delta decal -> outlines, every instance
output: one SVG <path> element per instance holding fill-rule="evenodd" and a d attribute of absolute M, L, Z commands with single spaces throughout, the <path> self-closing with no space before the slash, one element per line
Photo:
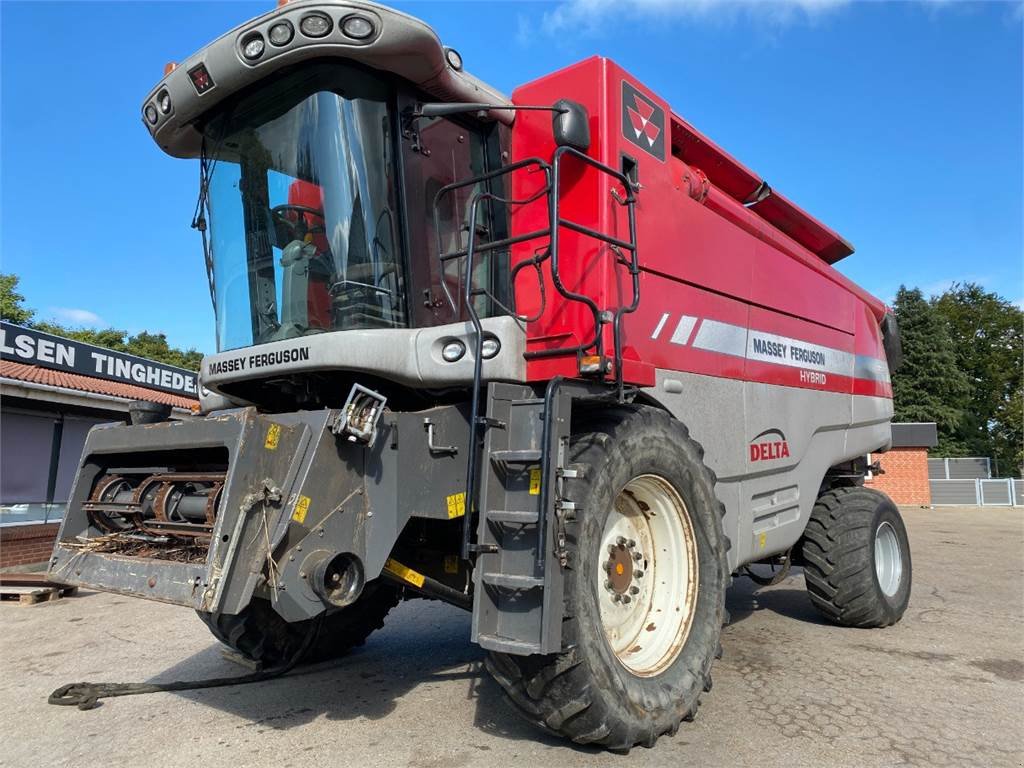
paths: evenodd
<path fill-rule="evenodd" d="M 664 110 L 628 82 L 622 81 L 622 129 L 624 137 L 633 144 L 663 162 L 666 156 L 666 123 Z"/>
<path fill-rule="evenodd" d="M 782 431 L 778 429 L 768 429 L 756 436 L 750 441 L 749 450 L 750 462 L 771 461 L 790 457 L 790 451 L 787 439 Z"/>

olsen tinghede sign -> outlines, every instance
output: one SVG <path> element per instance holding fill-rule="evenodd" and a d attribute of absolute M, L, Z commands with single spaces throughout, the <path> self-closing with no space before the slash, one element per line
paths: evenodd
<path fill-rule="evenodd" d="M 131 384 L 189 397 L 197 397 L 197 374 L 191 371 L 92 345 L 25 328 L 6 322 L 0 322 L 0 359 L 29 364 L 114 381 Z"/>

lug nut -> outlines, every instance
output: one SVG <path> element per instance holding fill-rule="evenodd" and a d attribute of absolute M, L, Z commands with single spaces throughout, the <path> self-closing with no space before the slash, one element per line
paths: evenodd
<path fill-rule="evenodd" d="M 644 572 L 638 569 L 633 571 L 633 576 L 636 578 L 641 578 L 644 576 Z"/>
<path fill-rule="evenodd" d="M 635 586 L 631 586 L 629 592 L 630 590 L 630 594 L 635 595 L 639 593 L 639 588 Z"/>
<path fill-rule="evenodd" d="M 611 581 L 607 580 L 604 585 L 606 589 L 611 590 L 613 589 L 613 585 Z"/>
<path fill-rule="evenodd" d="M 630 595 L 626 594 L 627 595 L 622 595 L 621 599 L 624 604 L 627 604 L 632 601 Z"/>
<path fill-rule="evenodd" d="M 635 548 L 636 544 L 635 540 L 631 539 L 630 539 L 626 541 L 626 546 L 630 548 Z"/>
<path fill-rule="evenodd" d="M 612 601 L 616 603 L 620 602 L 622 600 L 622 596 L 615 592 L 612 596 Z"/>
<path fill-rule="evenodd" d="M 621 547 L 625 545 L 626 541 L 625 537 L 619 536 L 616 540 L 617 545 Z"/>
<path fill-rule="evenodd" d="M 602 565 L 603 570 L 607 571 L 605 572 L 610 572 L 612 568 L 612 564 L 611 561 L 605 561 Z"/>
<path fill-rule="evenodd" d="M 636 561 L 640 561 L 643 557 L 642 553 L 638 552 L 634 552 L 633 555 L 633 560 Z"/>
<path fill-rule="evenodd" d="M 616 546 L 612 544 L 608 546 L 608 550 L 609 554 L 614 555 L 616 552 Z"/>

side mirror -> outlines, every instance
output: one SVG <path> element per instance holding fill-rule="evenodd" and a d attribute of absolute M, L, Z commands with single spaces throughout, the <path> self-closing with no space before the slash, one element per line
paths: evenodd
<path fill-rule="evenodd" d="M 554 104 L 553 131 L 555 141 L 558 146 L 569 146 L 586 153 L 590 145 L 589 117 L 585 108 L 579 103 L 566 99 L 561 99 Z"/>

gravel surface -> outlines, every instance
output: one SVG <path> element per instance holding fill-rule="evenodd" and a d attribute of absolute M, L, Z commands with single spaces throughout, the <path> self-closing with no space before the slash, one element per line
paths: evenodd
<path fill-rule="evenodd" d="M 166 681 L 238 674 L 245 671 L 228 660 L 199 621 L 188 609 L 91 592 L 36 606 L 0 605 L 0 700 L 4 709 L 0 766 L 278 766 L 378 765 L 394 767 L 665 765 L 742 766 L 1023 766 L 1024 750 L 1024 511 L 1004 508 L 906 509 L 916 578 L 910 606 L 901 624 L 884 630 L 852 630 L 823 625 L 809 603 L 799 571 L 774 588 L 757 589 L 746 579 L 737 580 L 728 600 L 734 622 L 724 630 L 725 657 L 714 666 L 714 690 L 705 696 L 698 719 L 652 749 L 635 748 L 627 757 L 578 748 L 540 733 L 518 716 L 482 668 L 483 651 L 469 643 L 469 615 L 439 604 L 413 600 L 400 606 L 366 645 L 339 662 L 307 667 L 284 678 L 249 686 L 110 699 L 92 712 L 46 705 L 46 695 L 60 684 L 75 681 Z"/>

